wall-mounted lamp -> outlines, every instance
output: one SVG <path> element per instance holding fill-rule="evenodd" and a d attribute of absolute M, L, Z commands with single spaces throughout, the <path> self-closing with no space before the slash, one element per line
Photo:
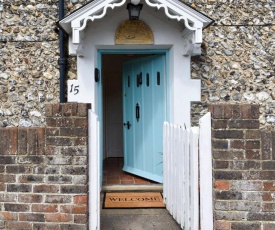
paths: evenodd
<path fill-rule="evenodd" d="M 138 20 L 139 18 L 140 12 L 143 6 L 143 4 L 135 4 L 137 5 L 130 3 L 127 4 L 127 9 L 129 13 L 129 19 L 132 20 Z"/>

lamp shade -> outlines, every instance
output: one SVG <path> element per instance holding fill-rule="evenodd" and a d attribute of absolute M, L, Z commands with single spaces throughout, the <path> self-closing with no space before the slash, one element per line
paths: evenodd
<path fill-rule="evenodd" d="M 127 5 L 127 9 L 129 13 L 129 19 L 132 20 L 138 20 L 139 18 L 140 12 L 143 6 L 143 4 L 133 5 L 135 4 L 129 3 Z"/>
<path fill-rule="evenodd" d="M 131 3 L 135 5 L 138 5 L 140 2 L 140 0 L 131 0 Z"/>

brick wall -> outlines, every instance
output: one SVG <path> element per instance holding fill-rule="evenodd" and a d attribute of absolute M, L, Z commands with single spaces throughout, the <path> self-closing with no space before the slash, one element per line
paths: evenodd
<path fill-rule="evenodd" d="M 47 127 L 11 128 L 0 128 L 0 229 L 78 229 L 87 229 L 88 214 L 87 205 L 87 134 L 88 121 L 87 116 L 89 105 L 73 103 L 64 104 L 47 104 L 45 110 Z M 213 175 L 215 229 L 226 230 L 230 229 L 275 230 L 275 130 L 259 130 L 259 105 L 218 104 L 209 106 L 212 116 Z"/>
<path fill-rule="evenodd" d="M 214 207 L 215 229 L 225 230 L 229 229 L 240 230 L 244 229 L 255 230 L 275 230 L 275 131 L 259 130 L 259 105 L 237 104 L 219 104 L 209 106 L 212 116 L 212 137 L 213 159 L 214 195 Z"/>
<path fill-rule="evenodd" d="M 85 104 L 68 103 L 64 104 L 48 104 L 45 109 L 46 113 L 46 127 L 22 128 L 0 128 L 0 229 L 67 229 L 87 229 L 87 150 L 88 122 L 87 118 L 89 105 Z"/>

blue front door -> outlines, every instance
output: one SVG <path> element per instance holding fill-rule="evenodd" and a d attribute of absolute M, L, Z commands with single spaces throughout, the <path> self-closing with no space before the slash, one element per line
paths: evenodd
<path fill-rule="evenodd" d="M 165 88 L 165 55 L 154 55 L 149 57 L 141 58 L 125 62 L 123 66 L 123 101 L 124 141 L 124 166 L 123 170 L 130 173 L 158 182 L 162 183 L 163 162 L 162 147 L 163 124 L 165 116 Z"/>

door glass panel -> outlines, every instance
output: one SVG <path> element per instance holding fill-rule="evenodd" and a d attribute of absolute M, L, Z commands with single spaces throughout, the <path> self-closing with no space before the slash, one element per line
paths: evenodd
<path fill-rule="evenodd" d="M 160 72 L 157 72 L 157 85 L 160 85 Z"/>
<path fill-rule="evenodd" d="M 146 76 L 146 84 L 148 88 L 149 86 L 149 73 L 147 73 Z"/>
<path fill-rule="evenodd" d="M 141 74 L 137 74 L 136 83 L 137 81 L 137 87 L 141 86 L 142 84 L 142 72 L 139 73 Z"/>

